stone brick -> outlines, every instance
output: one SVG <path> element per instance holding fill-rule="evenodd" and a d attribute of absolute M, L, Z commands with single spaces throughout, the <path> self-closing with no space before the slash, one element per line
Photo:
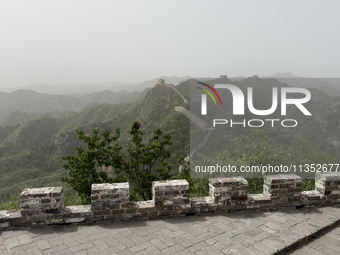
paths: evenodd
<path fill-rule="evenodd" d="M 340 173 L 319 174 L 316 179 L 315 190 L 301 192 L 302 186 L 302 178 L 296 175 L 273 175 L 264 177 L 264 183 L 263 194 L 247 194 L 247 182 L 243 177 L 225 178 L 213 178 L 209 180 L 209 197 L 189 198 L 189 183 L 185 180 L 157 181 L 152 186 L 153 199 L 148 201 L 130 202 L 129 183 L 93 184 L 91 196 L 92 200 L 90 205 L 69 206 L 64 208 L 62 187 L 52 187 L 33 189 L 25 189 L 20 195 L 20 210 L 8 211 L 0 211 L 0 229 L 37 226 L 45 226 L 49 224 L 59 224 L 107 220 L 118 221 L 124 221 L 136 219 L 150 219 L 162 217 L 176 217 L 195 214 L 229 212 L 247 209 L 273 210 L 273 209 L 294 207 L 300 205 L 312 206 L 317 205 L 332 205 L 340 203 Z"/>
<path fill-rule="evenodd" d="M 189 183 L 185 180 L 169 180 L 167 181 L 155 181 L 152 183 L 152 187 L 153 201 L 156 208 L 160 208 L 166 205 L 171 211 L 175 206 L 189 204 Z"/>
<path fill-rule="evenodd" d="M 335 197 L 333 198 L 340 198 L 340 172 L 335 172 L 337 173 L 326 173 L 320 174 L 316 176 L 315 189 L 317 191 L 323 195 Z"/>
<path fill-rule="evenodd" d="M 291 206 L 298 205 L 301 203 L 302 197 L 301 190 L 302 192 L 302 179 L 300 176 L 293 174 L 280 174 L 276 175 L 270 175 L 264 176 L 263 193 L 264 195 L 268 195 L 273 201 L 273 202 L 277 204 L 281 207 L 287 205 L 287 203 L 292 202 Z"/>
<path fill-rule="evenodd" d="M 92 211 L 120 209 L 123 204 L 130 204 L 129 198 L 130 200 L 129 182 L 124 183 L 111 183 L 93 184 L 91 188 L 91 202 L 92 208 L 91 206 Z"/>
<path fill-rule="evenodd" d="M 209 192 L 210 196 L 215 203 L 220 203 L 226 205 L 229 203 L 236 203 L 242 201 L 247 201 L 247 190 L 248 182 L 242 177 L 233 177 L 231 178 L 213 178 L 209 179 Z"/>
<path fill-rule="evenodd" d="M 20 196 L 20 202 L 21 214 L 24 216 L 34 216 L 48 214 L 58 214 L 62 213 L 64 208 L 63 197 L 63 187 L 45 187 L 43 188 L 28 188 L 24 189 Z"/>

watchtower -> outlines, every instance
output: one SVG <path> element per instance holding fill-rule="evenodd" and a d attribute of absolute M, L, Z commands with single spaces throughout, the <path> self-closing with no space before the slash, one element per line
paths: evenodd
<path fill-rule="evenodd" d="M 159 85 L 165 85 L 165 79 L 159 79 L 158 82 Z"/>

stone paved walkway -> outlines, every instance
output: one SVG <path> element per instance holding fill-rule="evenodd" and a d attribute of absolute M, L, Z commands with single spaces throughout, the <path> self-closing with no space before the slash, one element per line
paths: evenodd
<path fill-rule="evenodd" d="M 257 255 L 281 253 L 286 254 L 288 249 L 296 247 L 300 241 L 306 241 L 308 237 L 338 223 L 340 219 L 340 207 L 331 207 L 294 209 L 272 212 L 239 212 L 214 215 L 192 216 L 144 221 L 118 222 L 110 222 L 87 225 L 80 224 L 53 226 L 23 230 L 7 230 L 0 233 L 0 254 L 32 254 L 36 255 L 43 254 L 125 254 L 183 254 L 187 255 L 194 254 L 253 254 Z M 292 254 L 340 254 L 340 228 L 335 228 L 327 232 L 321 232 L 322 236 L 293 251 Z"/>
<path fill-rule="evenodd" d="M 339 255 L 340 253 L 340 227 L 338 227 L 334 229 L 318 238 L 311 241 L 305 245 L 301 247 L 300 247 L 289 254 L 298 255 L 307 255 L 305 254 L 312 255 L 322 254 L 333 255 Z"/>

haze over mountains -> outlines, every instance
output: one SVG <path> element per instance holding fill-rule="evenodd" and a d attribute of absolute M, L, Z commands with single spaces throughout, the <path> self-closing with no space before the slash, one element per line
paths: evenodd
<path fill-rule="evenodd" d="M 24 90 L 20 89 L 13 92 L 12 93 L 0 92 L 0 125 L 14 125 L 20 123 L 28 116 L 33 115 L 54 112 L 78 111 L 91 104 L 116 103 L 116 104 L 123 103 L 130 103 L 135 101 L 147 93 L 148 89 L 141 91 L 128 92 L 126 91 L 114 92 L 107 90 L 79 96 L 67 95 L 55 95 L 43 94 L 30 90 Z"/>
<path fill-rule="evenodd" d="M 32 90 L 39 93 L 54 95 L 66 95 L 79 96 L 104 91 L 118 92 L 123 91 L 131 92 L 138 91 L 143 91 L 144 89 L 153 87 L 157 83 L 158 79 L 165 79 L 168 84 L 178 85 L 180 83 L 192 77 L 188 76 L 181 77 L 173 76 L 170 77 L 166 76 L 162 76 L 150 80 L 138 83 L 129 83 L 121 81 L 100 83 L 96 84 L 80 84 L 60 85 L 38 84 L 33 84 L 21 87 L 12 87 L 0 86 L 0 91 L 5 92 L 13 92 L 20 89 L 23 90 Z M 340 96 L 340 78 L 310 78 L 300 77 L 289 72 L 282 73 L 276 73 L 272 75 L 261 77 L 264 78 L 274 78 L 291 86 L 310 88 L 316 88 L 328 95 L 334 97 Z M 237 81 L 248 78 L 243 75 L 236 76 L 229 79 Z M 214 79 L 211 77 L 204 78 L 200 77 L 200 79 L 205 80 Z"/>
<path fill-rule="evenodd" d="M 91 104 L 78 111 L 71 111 L 28 114 L 22 111 L 13 112 L 6 120 L 6 125 L 0 125 L 0 202 L 9 199 L 12 194 L 16 194 L 25 187 L 37 187 L 47 185 L 61 185 L 61 176 L 66 173 L 62 166 L 61 156 L 75 154 L 75 146 L 81 146 L 75 134 L 75 128 L 81 128 L 88 133 L 97 126 L 102 131 L 106 128 L 114 129 L 120 127 L 124 140 L 128 129 L 137 118 L 143 125 L 143 129 L 147 136 L 156 126 L 172 132 L 176 153 L 171 154 L 175 163 L 178 155 L 185 155 L 189 149 L 188 136 L 189 129 L 188 120 L 174 110 L 174 106 L 183 104 L 183 99 L 173 90 L 164 86 L 157 85 L 152 89 L 143 90 L 145 93 L 139 92 L 141 97 L 131 98 L 129 103 L 118 103 L 114 99 L 110 103 L 98 104 Z M 10 119 L 19 119 L 16 123 L 10 124 Z M 32 95 L 48 96 L 29 91 Z M 49 95 L 47 102 L 57 97 Z"/>
<path fill-rule="evenodd" d="M 159 78 L 164 79 L 169 83 L 176 85 L 180 82 L 190 78 L 189 76 L 181 77 L 169 77 L 164 76 L 136 84 L 128 84 L 119 82 L 105 83 L 89 85 L 83 85 L 79 86 L 75 85 L 68 87 L 61 87 L 49 85 L 30 85 L 20 89 L 13 88 L 1 90 L 13 92 L 0 92 L 0 125 L 14 125 L 21 122 L 33 115 L 51 112 L 79 111 L 90 104 L 117 103 L 131 103 L 145 96 L 149 89 L 157 83 Z"/>
<path fill-rule="evenodd" d="M 70 111 L 78 111 L 90 104 L 117 103 L 128 103 L 133 102 L 144 96 L 150 88 L 157 84 L 159 78 L 165 79 L 167 83 L 176 85 L 190 78 L 190 76 L 178 77 L 174 76 L 170 77 L 162 76 L 150 80 L 135 84 L 130 84 L 122 82 L 115 82 L 95 84 L 66 86 L 43 85 L 34 84 L 21 88 L 14 88 L 0 89 L 0 91 L 8 91 L 6 92 L 0 92 L 0 125 L 14 125 L 24 120 L 32 115 L 46 113 L 55 111 L 59 112 Z M 315 88 L 329 96 L 334 97 L 340 96 L 340 79 L 332 78 L 307 78 L 299 77 L 291 73 L 288 72 L 284 73 L 278 73 L 266 77 L 270 78 L 274 78 L 291 86 L 310 88 Z M 247 78 L 244 75 L 229 79 L 236 81 L 240 81 Z M 199 78 L 202 80 L 211 80 L 214 78 Z"/>
<path fill-rule="evenodd" d="M 134 84 L 135 83 L 118 82 L 109 82 L 94 84 L 80 84 L 60 85 L 38 84 L 33 84 L 21 87 L 16 87 L 12 88 L 4 86 L 1 88 L 0 86 L 0 91 L 5 92 L 13 92 L 19 89 L 32 90 L 41 93 L 55 95 L 83 95 L 101 91 L 108 90 L 114 92 L 125 91 L 129 92 L 138 91 L 142 91 L 147 88 L 153 87 L 157 83 L 158 79 L 165 79 L 169 83 L 176 85 L 180 82 L 190 78 L 190 76 L 179 77 L 175 76 L 170 77 L 164 76 L 156 78 L 146 81 Z"/>
<path fill-rule="evenodd" d="M 189 109 L 189 104 L 183 102 L 183 98 L 170 86 L 161 86 L 154 83 L 151 88 L 140 92 L 118 92 L 104 91 L 82 96 L 54 95 L 41 94 L 30 90 L 21 90 L 11 93 L 0 93 L 1 113 L 4 117 L 0 126 L 0 202 L 9 199 L 12 194 L 17 194 L 23 187 L 37 187 L 47 185 L 62 185 L 60 179 L 65 173 L 61 156 L 75 154 L 75 147 L 80 145 L 75 133 L 75 129 L 80 127 L 88 133 L 97 126 L 102 130 L 106 128 L 114 129 L 118 127 L 122 130 L 122 136 L 125 140 L 127 131 L 133 121 L 137 120 L 141 121 L 144 132 L 148 136 L 155 127 L 159 127 L 166 131 L 170 131 L 173 138 L 173 144 L 171 148 L 171 162 L 173 166 L 173 171 L 178 171 L 178 165 L 177 158 L 187 156 L 190 150 L 189 142 L 190 134 L 190 127 L 189 120 L 181 113 L 175 110 L 176 105 Z M 290 131 L 279 139 L 278 134 L 272 137 L 272 143 L 289 146 L 289 141 L 296 140 L 296 135 L 310 143 L 315 150 L 324 150 L 329 149 L 330 154 L 340 149 L 339 133 L 340 123 L 340 110 L 339 97 L 331 97 L 315 89 L 311 89 L 312 97 L 310 108 L 313 113 L 313 117 L 309 122 L 301 123 L 296 133 Z M 248 86 L 253 86 L 262 93 L 255 93 L 255 102 L 265 102 L 264 97 L 271 97 L 269 87 L 286 85 L 272 78 L 265 79 L 247 78 L 236 82 L 226 78 L 225 82 L 235 84 L 244 90 Z M 176 88 L 188 99 L 190 87 L 197 86 L 196 79 L 190 79 L 180 83 Z M 228 133 L 227 139 L 231 143 L 241 133 L 237 130 Z M 209 84 L 221 83 L 221 79 L 210 79 Z M 5 116 L 4 111 L 13 111 Z M 211 141 L 215 139 L 212 134 Z M 227 100 L 227 104 L 232 102 Z"/>
<path fill-rule="evenodd" d="M 315 88 L 331 97 L 336 97 L 340 96 L 340 78 L 310 78 L 300 77 L 296 75 L 289 72 L 284 72 L 286 73 L 276 73 L 272 75 L 266 76 L 261 77 L 264 78 L 274 78 L 278 80 L 291 86 L 298 87 L 311 88 Z M 235 81 L 239 81 L 243 79 L 246 79 L 247 77 L 240 75 L 242 76 L 235 77 L 230 78 L 230 79 Z"/>

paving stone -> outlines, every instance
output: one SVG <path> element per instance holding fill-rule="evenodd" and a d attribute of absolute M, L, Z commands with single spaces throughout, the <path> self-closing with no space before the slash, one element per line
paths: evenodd
<path fill-rule="evenodd" d="M 145 243 L 139 244 L 130 248 L 131 251 L 133 252 L 137 252 L 145 249 L 151 246 L 152 245 L 148 242 L 143 242 Z"/>
<path fill-rule="evenodd" d="M 321 207 L 300 210 L 292 209 L 281 211 L 259 212 L 252 211 L 193 217 L 172 218 L 164 220 L 117 222 L 94 225 L 82 224 L 36 228 L 25 230 L 7 230 L 0 233 L 0 254 L 45 254 L 97 254 L 101 255 L 110 254 L 187 254 L 241 254 L 245 255 L 254 254 L 258 255 L 265 254 L 271 254 L 299 242 L 299 240 L 306 241 L 307 237 L 329 225 L 333 224 L 340 219 L 340 207 Z M 340 228 L 335 228 L 308 243 L 291 252 L 298 254 L 337 254 L 333 251 L 340 251 Z"/>
<path fill-rule="evenodd" d="M 196 252 L 196 254 L 200 252 L 202 252 L 202 254 L 222 254 L 222 251 L 213 246 L 206 246 L 206 248 L 205 248 L 201 251 Z"/>
<path fill-rule="evenodd" d="M 194 245 L 195 244 L 188 240 L 182 240 L 178 242 L 184 247 L 187 248 Z M 207 239 L 210 240 L 214 240 L 212 239 Z"/>
<path fill-rule="evenodd" d="M 285 245 L 281 243 L 276 240 L 274 239 L 276 238 L 271 238 L 273 239 L 267 239 L 262 241 L 262 243 L 263 243 L 277 250 L 278 251 L 282 250 L 286 247 Z"/>
<path fill-rule="evenodd" d="M 105 241 L 101 240 L 97 240 L 90 242 L 92 243 L 94 247 L 96 247 L 98 251 L 103 250 L 104 250 L 110 247 L 110 245 L 108 245 Z"/>
<path fill-rule="evenodd" d="M 233 254 L 238 255 L 253 255 L 253 253 L 251 253 L 248 251 L 244 249 L 243 249 L 239 251 L 237 251 Z"/>
<path fill-rule="evenodd" d="M 87 252 L 85 251 L 78 251 L 80 252 L 76 252 L 73 254 L 78 255 L 87 255 Z"/>
<path fill-rule="evenodd" d="M 339 241 L 335 239 L 328 235 L 327 236 L 326 244 L 329 245 L 334 246 L 332 245 L 336 246 L 339 246 Z"/>
<path fill-rule="evenodd" d="M 26 233 L 26 234 L 19 235 L 18 238 L 20 242 L 23 246 L 23 244 L 28 244 L 33 242 L 33 240 L 29 234 L 30 233 Z"/>
<path fill-rule="evenodd" d="M 142 251 L 140 251 L 133 254 L 137 255 L 149 255 L 151 254 L 144 250 Z"/>
<path fill-rule="evenodd" d="M 267 254 L 269 253 L 265 252 L 264 251 L 257 248 L 253 246 L 251 247 L 249 247 L 245 249 L 244 250 L 249 253 L 255 255 Z"/>
<path fill-rule="evenodd" d="M 21 244 L 18 238 L 16 237 L 10 237 L 4 240 L 6 241 L 4 242 L 6 246 L 10 249 L 14 248 L 21 245 Z"/>
<path fill-rule="evenodd" d="M 335 250 L 328 246 L 320 246 L 316 249 L 320 252 L 324 254 L 331 255 L 339 255 L 339 249 Z"/>
<path fill-rule="evenodd" d="M 231 241 L 229 245 L 227 245 L 224 243 L 218 242 L 214 244 L 213 247 L 221 251 L 227 247 L 227 246 L 231 246 L 232 245 Z"/>
<path fill-rule="evenodd" d="M 170 246 L 166 244 L 165 243 L 158 239 L 154 239 L 156 240 L 153 240 L 150 242 L 152 245 L 160 250 L 163 250 L 167 248 L 168 247 Z"/>
<path fill-rule="evenodd" d="M 260 243 L 254 245 L 254 247 L 260 250 L 264 253 L 272 254 L 277 252 L 277 249 L 274 248 L 265 244 L 262 240 Z"/>
<path fill-rule="evenodd" d="M 322 253 L 319 253 L 321 252 L 313 249 L 305 248 L 306 249 L 297 250 L 290 254 L 299 255 L 322 255 Z"/>
<path fill-rule="evenodd" d="M 24 251 L 32 249 L 36 247 L 36 244 L 34 243 L 28 243 L 30 244 L 26 244 L 15 247 L 11 249 L 11 253 L 19 252 L 20 251 Z M 4 247 L 5 249 L 7 248 L 5 247 Z M 1 251 L 0 253 L 1 255 Z"/>
<path fill-rule="evenodd" d="M 202 241 L 195 236 L 187 233 L 187 234 L 183 236 L 183 239 L 188 240 L 193 243 L 196 244 L 196 243 L 200 243 Z"/>
<path fill-rule="evenodd" d="M 47 249 L 42 252 L 44 255 L 47 254 L 45 255 L 52 254 L 57 254 L 58 252 L 62 250 L 66 250 L 67 248 L 68 247 L 64 245 L 60 245 L 62 246 L 53 247 L 49 249 Z"/>
<path fill-rule="evenodd" d="M 273 235 L 270 233 L 265 232 L 261 232 L 261 233 L 255 236 L 254 236 L 251 238 L 246 239 L 245 241 L 251 244 L 255 244 L 262 241 L 263 240 L 267 239 L 269 237 Z"/>
<path fill-rule="evenodd" d="M 317 238 L 314 238 L 304 245 L 294 250 L 291 254 L 297 255 L 302 254 L 307 254 L 311 255 L 318 254 L 330 254 L 332 255 L 339 254 L 340 248 L 340 227 L 336 227 L 338 228 L 333 229 L 329 232 L 325 233 Z"/>
<path fill-rule="evenodd" d="M 253 221 L 249 224 L 256 227 L 258 227 L 266 224 L 267 222 L 265 219 L 261 218 L 255 221 Z"/>
<path fill-rule="evenodd" d="M 72 238 L 67 238 L 69 239 L 63 239 L 64 244 L 68 247 L 70 248 L 74 246 L 77 246 L 79 243 Z"/>
<path fill-rule="evenodd" d="M 48 242 L 51 247 L 56 247 L 62 245 L 64 245 L 64 241 L 56 236 L 56 237 L 45 240 L 46 241 Z"/>
<path fill-rule="evenodd" d="M 230 246 L 227 248 L 221 251 L 226 253 L 227 253 L 227 254 L 231 252 L 233 254 L 234 254 L 242 250 L 243 248 L 242 246 L 237 244 L 232 244 L 234 245 Z"/>
<path fill-rule="evenodd" d="M 30 255 L 42 255 L 43 253 L 36 247 L 33 248 L 25 250 L 22 251 L 25 252 L 21 254 Z M 20 254 L 19 252 L 18 254 Z"/>
<path fill-rule="evenodd" d="M 186 248 L 184 246 L 177 244 L 178 245 L 174 245 L 162 250 L 162 253 L 165 254 L 175 254 L 180 251 L 184 251 Z M 188 248 L 192 247 L 194 246 L 191 246 Z"/>
<path fill-rule="evenodd" d="M 153 246 L 151 246 L 147 248 L 144 250 L 151 254 L 161 254 L 161 251 L 155 247 Z"/>
<path fill-rule="evenodd" d="M 294 238 L 297 238 L 299 240 L 303 239 L 306 236 L 304 235 L 296 232 L 291 230 L 292 229 L 286 229 L 281 232 L 281 233 L 285 234 Z"/>
<path fill-rule="evenodd" d="M 51 248 L 50 244 L 45 240 L 41 240 L 37 242 L 37 248 L 41 251 Z"/>
<path fill-rule="evenodd" d="M 336 233 L 334 232 L 333 234 L 333 231 L 329 233 L 328 236 L 339 241 L 340 243 L 340 233 Z"/>
<path fill-rule="evenodd" d="M 88 249 L 93 247 L 93 244 L 91 243 L 82 243 L 84 244 L 79 244 L 75 246 L 70 248 L 71 251 L 73 252 L 86 251 Z"/>
<path fill-rule="evenodd" d="M 72 254 L 71 251 L 65 250 L 60 250 L 60 252 L 59 250 L 57 254 L 60 255 L 71 255 Z M 94 252 L 93 254 L 95 254 Z"/>
<path fill-rule="evenodd" d="M 4 254 L 4 255 L 10 255 L 10 253 L 7 251 L 7 249 L 4 249 L 4 250 L 0 250 L 1 252 L 0 254 Z M 25 253 L 25 254 L 23 253 L 23 255 L 26 255 L 27 253 Z M 23 251 L 24 252 L 24 251 Z"/>
<path fill-rule="evenodd" d="M 242 246 L 244 248 L 246 248 L 250 246 L 250 244 L 246 242 L 245 241 L 245 237 L 244 239 L 241 235 L 237 235 L 237 236 L 230 238 L 230 241 L 235 244 Z"/>
<path fill-rule="evenodd" d="M 339 243 L 333 244 L 329 243 L 329 239 L 327 239 L 327 240 L 323 246 L 325 246 L 335 251 L 338 251 L 340 254 L 340 245 Z"/>
<path fill-rule="evenodd" d="M 200 242 L 202 243 L 198 243 L 194 245 L 187 248 L 189 250 L 193 252 L 201 251 L 202 250 L 206 247 L 206 243 L 204 242 Z"/>

